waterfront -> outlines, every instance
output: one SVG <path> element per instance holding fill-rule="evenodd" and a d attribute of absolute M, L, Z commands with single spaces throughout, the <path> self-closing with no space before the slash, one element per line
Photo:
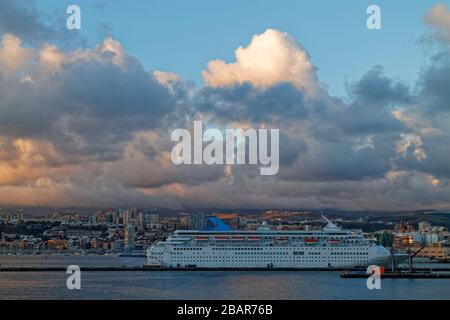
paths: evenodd
<path fill-rule="evenodd" d="M 63 272 L 0 272 L 0 299 L 249 299 L 253 300 L 268 299 L 417 299 L 450 299 L 450 279 L 439 280 L 427 279 L 382 279 L 381 290 L 367 290 L 365 279 L 341 279 L 338 272 L 309 271 L 283 272 L 264 271 L 258 272 L 228 272 L 218 271 L 176 272 L 144 271 L 142 272 L 83 272 L 81 280 L 81 290 L 67 290 L 66 285 L 67 274 Z M 108 265 L 121 266 L 139 265 L 144 260 L 137 258 L 121 258 L 113 256 L 50 256 L 46 258 L 42 256 L 0 256 L 1 266 L 60 266 L 72 264 L 83 266 L 104 266 Z"/>
<path fill-rule="evenodd" d="M 120 257 L 116 255 L 0 255 L 0 267 L 63 267 L 65 268 L 70 265 L 77 265 L 81 267 L 102 267 L 139 266 L 145 264 L 145 258 L 124 257 Z"/>

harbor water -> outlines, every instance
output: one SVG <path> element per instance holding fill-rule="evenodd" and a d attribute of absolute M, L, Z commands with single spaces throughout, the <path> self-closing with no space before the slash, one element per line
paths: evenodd
<path fill-rule="evenodd" d="M 0 272 L 0 299 L 168 299 L 247 299 L 254 300 L 267 299 L 271 300 L 282 299 L 344 299 L 450 299 L 450 279 L 381 279 L 381 290 L 369 290 L 366 285 L 366 279 L 341 279 L 338 272 L 328 271 L 260 271 L 256 272 L 238 271 L 183 271 L 169 272 L 165 271 L 97 272 L 81 272 L 81 290 L 68 290 L 66 284 L 68 275 L 64 272 Z M 88 266 L 133 266 L 142 265 L 144 258 L 105 256 L 31 256 L 0 256 L 0 267 L 65 267 L 69 265 Z M 437 264 L 420 264 L 421 267 L 437 267 Z"/>

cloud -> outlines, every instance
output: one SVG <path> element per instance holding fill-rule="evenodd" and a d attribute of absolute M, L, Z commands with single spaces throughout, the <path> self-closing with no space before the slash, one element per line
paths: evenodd
<path fill-rule="evenodd" d="M 409 102 L 410 94 L 407 86 L 399 81 L 395 81 L 384 75 L 384 70 L 381 66 L 377 65 L 363 75 L 361 79 L 355 83 L 350 85 L 351 94 L 357 99 L 363 102 L 369 102 L 373 105 L 379 106 L 388 103 L 405 103 Z"/>
<path fill-rule="evenodd" d="M 181 80 L 180 76 L 174 73 L 161 71 L 155 71 L 154 70 L 153 75 L 160 83 L 165 84 L 169 84 L 172 82 L 181 81 Z"/>
<path fill-rule="evenodd" d="M 437 4 L 430 8 L 426 14 L 424 19 L 426 23 L 430 26 L 435 29 L 436 33 L 436 37 L 440 40 L 445 43 L 450 43 L 450 10 L 446 4 L 440 3 L 442 4 Z"/>
<path fill-rule="evenodd" d="M 10 34 L 20 39 L 27 44 L 37 45 L 49 42 L 54 42 L 69 47 L 84 45 L 86 40 L 76 32 L 72 32 L 66 28 L 65 14 L 55 16 L 47 13 L 36 8 L 34 1 L 26 1 L 2 0 L 0 14 L 0 34 Z"/>
<path fill-rule="evenodd" d="M 43 23 L 41 19 L 40 14 L 36 8 L 32 6 L 12 0 L 2 0 L 2 9 L 0 12 L 0 33 L 9 33 L 21 38 L 24 38 L 30 40 L 37 37 L 41 37 L 47 39 L 54 35 L 54 31 L 48 26 Z"/>
<path fill-rule="evenodd" d="M 306 104 L 304 93 L 289 83 L 281 83 L 262 89 L 257 89 L 252 85 L 247 83 L 220 88 L 206 87 L 197 92 L 194 102 L 197 110 L 203 113 L 211 113 L 217 118 L 230 121 L 273 121 L 276 119 L 284 119 L 289 117 L 296 118 L 301 118 L 306 116 L 309 111 L 308 107 L 313 106 L 314 102 L 310 101 Z"/>
<path fill-rule="evenodd" d="M 20 39 L 12 35 L 8 34 L 3 37 L 0 49 L 0 69 L 3 73 L 8 74 L 12 73 L 24 67 L 29 61 L 33 55 L 32 50 L 23 47 Z"/>
<path fill-rule="evenodd" d="M 448 159 L 448 142 L 450 138 L 450 51 L 443 45 L 419 74 L 418 82 L 408 85 L 399 79 L 386 76 L 382 66 L 374 66 L 359 79 L 347 84 L 348 92 L 346 99 L 331 96 L 320 83 L 314 66 L 306 50 L 291 36 L 279 30 L 269 29 L 253 37 L 248 45 L 237 48 L 235 62 L 212 60 L 204 72 L 205 86 L 195 87 L 175 73 L 145 69 L 139 59 L 130 55 L 119 40 L 108 37 L 93 46 L 68 47 L 57 41 L 61 34 L 47 23 L 42 23 L 40 13 L 28 6 L 24 11 L 36 26 L 36 42 L 32 29 L 21 29 L 10 20 L 0 23 L 3 43 L 0 48 L 0 204 L 76 206 L 156 206 L 176 208 L 222 207 L 227 208 L 296 208 L 387 209 L 450 208 L 450 167 Z M 170 134 L 174 128 L 190 128 L 200 118 L 208 128 L 280 128 L 280 172 L 275 176 L 260 176 L 258 166 L 175 166 L 170 160 L 171 143 Z M 8 11 L 20 20 L 25 18 L 15 8 Z M 433 21 L 442 21 L 436 8 L 431 15 Z M 16 4 L 7 0 L 7 9 Z"/>
<path fill-rule="evenodd" d="M 317 89 L 317 80 L 316 69 L 306 51 L 296 40 L 286 33 L 273 29 L 268 29 L 263 33 L 252 37 L 250 44 L 246 47 L 240 47 L 235 51 L 236 62 L 231 63 L 227 63 L 222 60 L 213 60 L 207 63 L 207 70 L 202 72 L 206 84 L 210 86 L 217 87 L 227 86 L 249 82 L 256 87 L 264 88 L 282 82 L 289 82 L 309 93 L 314 93 Z"/>
<path fill-rule="evenodd" d="M 409 108 L 395 112 L 395 116 L 403 122 L 409 129 L 410 133 L 404 136 L 404 145 L 402 156 L 398 161 L 397 165 L 405 170 L 414 170 L 428 174 L 439 180 L 444 181 L 450 177 L 450 165 L 448 161 L 447 162 L 450 137 L 450 108 L 448 103 L 450 96 L 448 88 L 450 87 L 450 53 L 447 47 L 443 47 L 438 53 L 431 57 L 429 65 L 420 73 L 420 77 L 418 83 L 418 91 Z"/>
<path fill-rule="evenodd" d="M 33 55 L 24 54 L 20 66 L 29 65 L 27 69 L 22 71 L 26 76 L 27 81 L 13 77 L 5 77 L 0 92 L 0 135 L 34 139 L 48 139 L 55 148 L 69 159 L 75 159 L 85 156 L 101 159 L 110 160 L 120 157 L 124 143 L 132 137 L 134 131 L 159 127 L 161 120 L 177 106 L 167 87 L 163 85 L 144 69 L 138 61 L 126 54 L 118 42 L 108 38 L 94 49 L 87 49 L 63 52 L 54 46 L 45 45 Z M 13 39 L 14 51 L 20 50 L 17 45 L 18 41 L 8 35 L 3 39 Z M 10 52 L 12 48 L 6 47 L 6 52 Z"/>
<path fill-rule="evenodd" d="M 407 156 L 408 153 L 412 153 L 416 159 L 416 160 L 420 162 L 426 159 L 427 157 L 425 150 L 422 148 L 423 144 L 420 136 L 415 134 L 406 134 L 402 136 L 402 140 L 397 142 L 397 152 L 403 156 Z"/>

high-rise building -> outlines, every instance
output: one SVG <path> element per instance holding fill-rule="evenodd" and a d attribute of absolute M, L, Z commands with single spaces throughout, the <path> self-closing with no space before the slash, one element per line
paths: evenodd
<path fill-rule="evenodd" d="M 128 225 L 131 217 L 131 212 L 129 210 L 125 210 L 123 213 L 123 223 L 127 225 L 127 223 Z"/>
<path fill-rule="evenodd" d="M 130 224 L 128 224 L 125 229 L 124 240 L 125 249 L 133 249 L 135 246 L 135 229 L 134 225 Z"/>
<path fill-rule="evenodd" d="M 431 226 L 432 225 L 428 222 L 424 221 L 418 223 L 419 229 L 420 232 L 424 232 L 428 230 Z"/>
<path fill-rule="evenodd" d="M 395 248 L 403 248 L 412 247 L 414 244 L 414 238 L 412 233 L 400 233 L 394 235 L 393 244 Z"/>
<path fill-rule="evenodd" d="M 414 228 L 411 223 L 403 221 L 400 221 L 400 222 L 394 225 L 394 230 L 400 232 L 410 232 L 415 231 Z"/>
<path fill-rule="evenodd" d="M 145 212 L 145 217 L 144 219 L 146 223 L 152 223 L 154 224 L 159 223 L 159 216 L 158 214 L 154 214 L 150 212 L 146 213 Z"/>
<path fill-rule="evenodd" d="M 192 230 L 204 230 L 206 226 L 207 220 L 208 215 L 204 213 L 200 212 L 201 213 L 192 213 L 189 218 L 189 229 Z"/>
<path fill-rule="evenodd" d="M 123 210 L 121 209 L 116 209 L 114 212 L 114 218 L 113 220 L 115 224 L 122 224 L 123 222 Z"/>
<path fill-rule="evenodd" d="M 89 215 L 88 218 L 89 223 L 95 223 L 97 221 L 97 217 L 94 215 Z"/>

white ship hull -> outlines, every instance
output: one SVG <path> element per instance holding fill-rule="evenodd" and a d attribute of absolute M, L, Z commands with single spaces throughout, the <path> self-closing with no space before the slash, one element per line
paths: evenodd
<path fill-rule="evenodd" d="M 320 250 L 313 248 L 295 248 L 291 247 L 277 248 L 257 248 L 259 249 L 252 247 L 244 248 L 230 247 L 225 250 L 213 250 L 213 248 L 204 248 L 194 253 L 192 251 L 177 253 L 173 249 L 167 248 L 161 251 L 160 258 L 153 258 L 158 251 L 154 251 L 150 254 L 148 263 L 155 266 L 159 266 L 167 268 L 180 268 L 243 269 L 247 268 L 252 269 L 259 268 L 264 269 L 271 268 L 304 269 L 345 268 L 359 267 L 371 265 L 385 265 L 389 264 L 389 256 L 382 247 L 376 246 L 371 247 L 361 247 L 348 250 L 347 248 L 320 248 Z"/>

